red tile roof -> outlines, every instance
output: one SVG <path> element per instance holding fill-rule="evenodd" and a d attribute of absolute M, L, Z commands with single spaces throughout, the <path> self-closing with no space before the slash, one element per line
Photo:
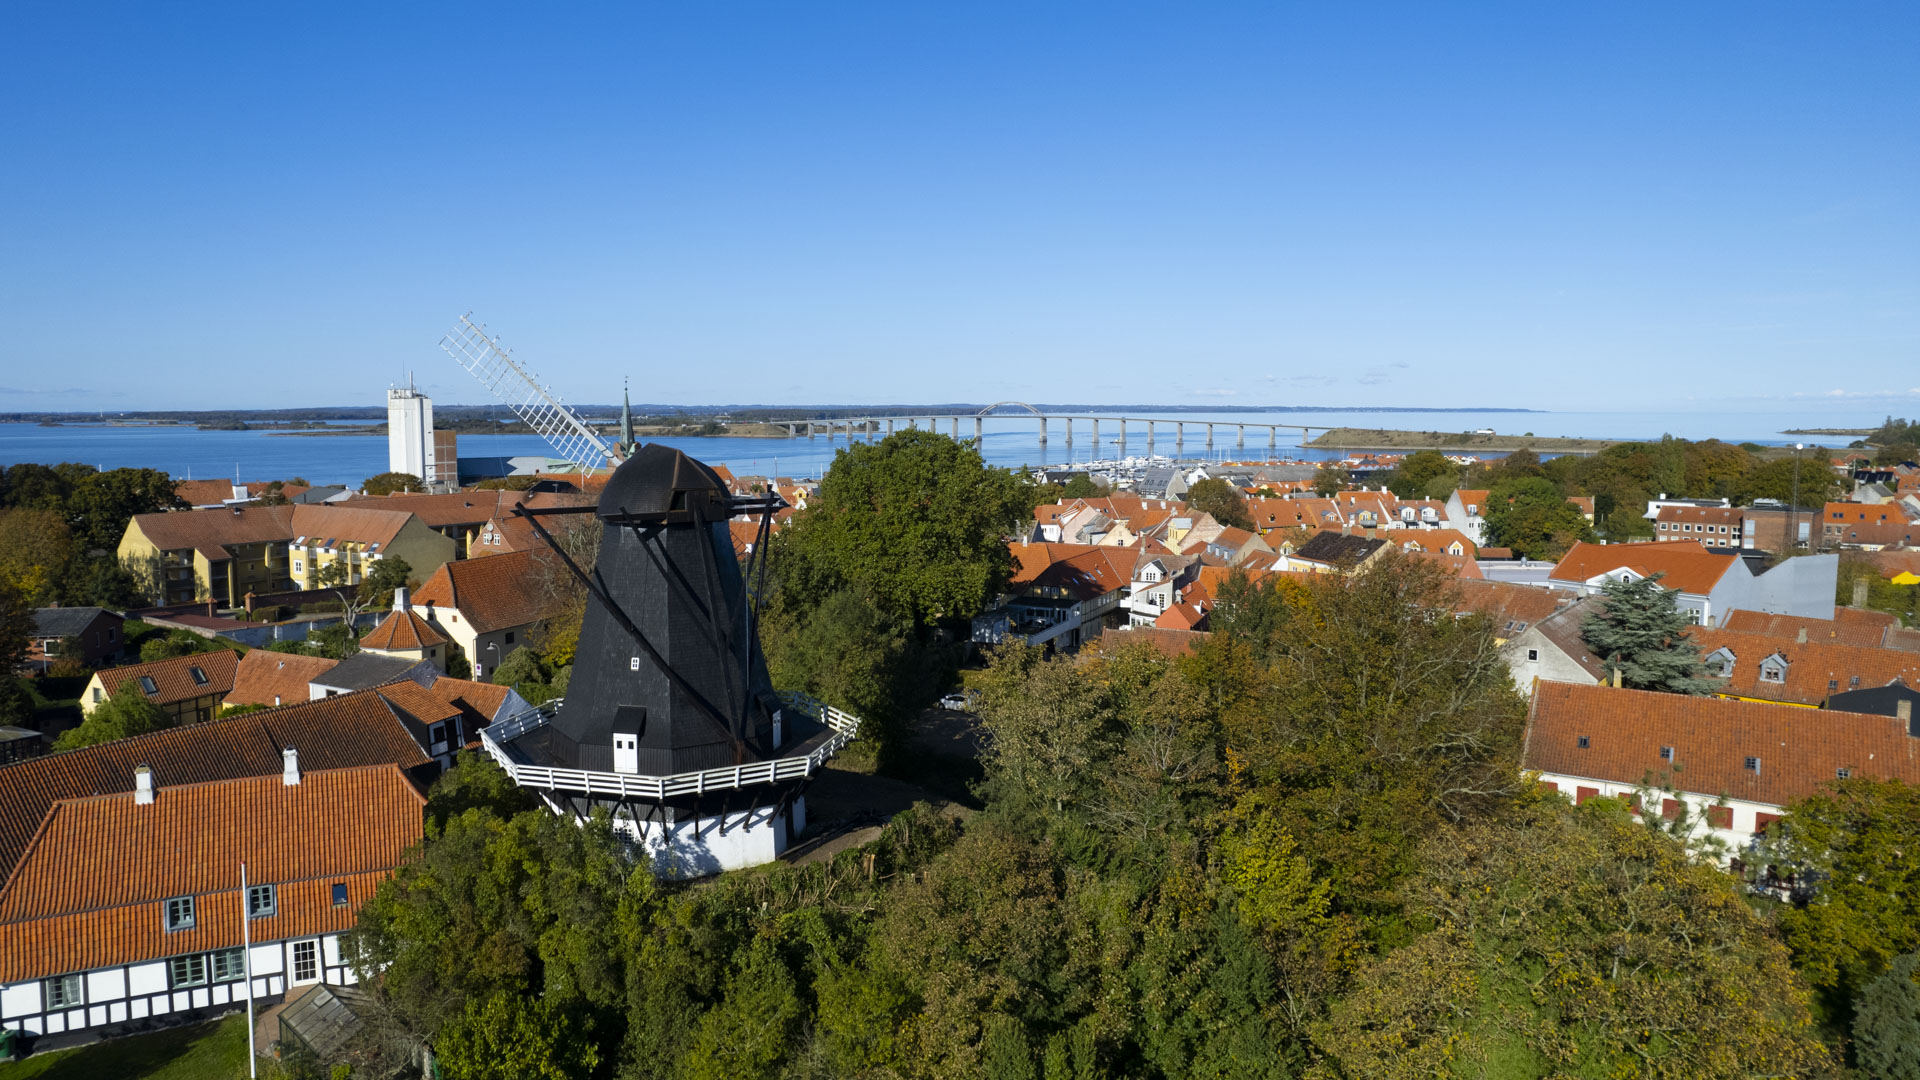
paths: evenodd
<path fill-rule="evenodd" d="M 500 490 L 472 490 L 443 494 L 395 494 L 387 496 L 355 496 L 333 505 L 340 507 L 406 511 L 419 517 L 422 522 L 433 528 L 460 526 L 475 527 L 489 520 L 511 515 L 512 507 L 528 501 L 529 492 Z"/>
<path fill-rule="evenodd" d="M 1920 782 L 1920 739 L 1907 734 L 1907 723 L 1895 717 L 1798 708 L 1784 705 L 1541 681 L 1534 688 L 1523 754 L 1523 768 L 1629 785 L 1668 775 L 1683 790 L 1710 797 L 1726 796 L 1781 807 L 1833 783 L 1841 767 L 1855 775 Z M 1677 772 L 1659 756 L 1661 747 L 1673 747 Z M 1744 767 L 1747 757 L 1759 758 L 1758 773 Z M 1589 748 L 1578 747 L 1580 736 L 1589 738 Z"/>
<path fill-rule="evenodd" d="M 1549 575 L 1551 581 L 1582 582 L 1624 567 L 1643 577 L 1661 573 L 1663 587 L 1697 595 L 1707 595 L 1739 560 L 1737 555 L 1711 553 L 1695 541 L 1618 545 L 1603 545 L 1581 542 L 1574 545 Z"/>
<path fill-rule="evenodd" d="M 1083 653 L 1097 654 L 1110 653 L 1134 643 L 1147 643 L 1169 657 L 1177 657 L 1191 652 L 1211 636 L 1208 632 L 1188 630 L 1138 626 L 1105 632 L 1083 647 Z"/>
<path fill-rule="evenodd" d="M 131 680 L 140 691 L 139 681 L 142 677 L 151 678 L 157 687 L 157 693 L 144 695 L 153 703 L 163 705 L 214 695 L 225 695 L 233 688 L 239 657 L 229 649 L 223 648 L 209 652 L 192 654 L 165 660 L 114 667 L 98 673 L 108 699 L 120 692 L 122 686 Z M 205 676 L 205 683 L 194 677 L 195 669 Z"/>
<path fill-rule="evenodd" d="M 474 681 L 442 677 L 435 680 L 430 690 L 461 710 L 462 714 L 474 722 L 468 726 L 470 731 L 491 722 L 498 717 L 510 691 L 509 687 Z"/>
<path fill-rule="evenodd" d="M 1889 613 L 1849 607 L 1836 607 L 1833 620 L 1740 610 L 1729 611 L 1721 628 L 1728 631 L 1767 634 L 1794 639 L 1804 630 L 1808 641 L 1871 646 L 1880 646 L 1885 643 L 1888 632 L 1898 621 Z"/>
<path fill-rule="evenodd" d="M 1502 637 L 1510 637 L 1522 631 L 1527 626 L 1541 621 L 1573 599 L 1567 593 L 1535 586 L 1488 580 L 1462 580 L 1454 583 L 1460 609 L 1486 615 L 1498 631 L 1516 623 L 1511 633 L 1502 633 Z"/>
<path fill-rule="evenodd" d="M 1010 584 L 1014 586 L 1065 588 L 1084 599 L 1092 599 L 1115 589 L 1124 588 L 1131 580 L 1132 570 L 1139 553 L 1130 548 L 1072 544 L 1015 542 L 1009 545 L 1017 566 Z"/>
<path fill-rule="evenodd" d="M 402 680 L 376 688 L 374 692 L 378 694 L 390 704 L 425 726 L 460 716 L 463 710 L 453 700 L 453 695 L 440 693 L 409 680 Z"/>
<path fill-rule="evenodd" d="M 423 619 L 410 611 L 390 612 L 382 622 L 359 641 L 363 648 L 378 651 L 417 651 L 443 644 L 448 640 Z"/>
<path fill-rule="evenodd" d="M 545 617 L 551 604 L 543 594 L 542 574 L 546 573 L 545 559 L 523 550 L 484 558 L 450 562 L 441 566 L 410 598 L 415 609 L 425 605 L 457 610 L 471 625 L 477 634 L 534 623 Z"/>
<path fill-rule="evenodd" d="M 281 653 L 256 648 L 240 659 L 232 690 L 222 702 L 226 705 L 273 705 L 292 704 L 310 699 L 308 683 L 336 665 L 338 660 L 310 655 Z"/>
<path fill-rule="evenodd" d="M 1828 502 L 1824 507 L 1820 517 L 1825 525 L 1889 523 L 1906 524 L 1908 519 L 1898 506 L 1892 503 L 1870 504 L 1839 502 Z"/>
<path fill-rule="evenodd" d="M 180 727 L 0 766 L 0 873 L 12 868 L 48 807 L 57 800 L 133 790 L 133 768 L 148 763 L 158 785 L 173 785 L 281 773 L 283 748 L 296 747 L 304 768 L 328 769 L 387 762 L 409 769 L 428 760 L 390 707 L 374 692 L 358 692 Z"/>
<path fill-rule="evenodd" d="M 1813 640 L 1800 644 L 1795 635 L 1744 633 L 1705 627 L 1693 627 L 1688 634 L 1698 643 L 1703 659 L 1723 648 L 1732 653 L 1735 662 L 1732 674 L 1718 693 L 1809 705 L 1821 705 L 1830 693 L 1885 686 L 1898 678 L 1910 685 L 1920 684 L 1920 654 L 1902 650 Z M 1761 663 L 1776 654 L 1787 662 L 1784 682 L 1766 682 L 1760 678 Z"/>
<path fill-rule="evenodd" d="M 152 804 L 138 805 L 132 792 L 62 800 L 50 806 L 0 894 L 0 980 L 5 982 L 241 945 L 239 863 L 247 863 L 249 883 L 277 885 L 277 914 L 251 921 L 255 939 L 270 940 L 348 929 L 355 908 L 421 837 L 424 799 L 397 766 L 386 765 L 306 772 L 294 786 L 275 775 L 158 787 Z M 160 902 L 180 895 L 196 898 L 194 927 L 172 932 L 165 930 Z M 349 883 L 350 904 L 336 909 L 329 894 L 333 883 Z"/>

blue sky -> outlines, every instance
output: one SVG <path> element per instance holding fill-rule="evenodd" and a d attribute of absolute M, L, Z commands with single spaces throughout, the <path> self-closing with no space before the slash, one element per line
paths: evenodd
<path fill-rule="evenodd" d="M 1920 412 L 1920 4 L 1100 4 L 116 5 L 22 2 L 0 6 L 0 409 L 258 407 L 375 402 L 410 367 L 441 402 L 482 400 L 434 344 L 469 309 L 572 400 L 610 401 L 631 375 L 637 399 L 686 403 L 996 401 L 1626 408 Z"/>

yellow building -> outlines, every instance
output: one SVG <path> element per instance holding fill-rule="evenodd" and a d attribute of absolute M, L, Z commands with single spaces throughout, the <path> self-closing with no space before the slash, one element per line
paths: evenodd
<path fill-rule="evenodd" d="M 83 691 L 80 704 L 83 715 L 89 715 L 100 705 L 126 690 L 141 693 L 168 715 L 174 725 L 210 720 L 233 687 L 240 657 L 227 648 L 154 662 L 122 666 L 96 672 Z"/>
<path fill-rule="evenodd" d="M 290 505 L 180 511 L 137 515 L 130 520 L 118 549 L 119 558 L 140 576 L 150 596 L 163 605 L 210 600 L 224 607 L 241 607 L 248 593 L 264 594 L 316 587 L 319 569 L 341 560 L 348 566 L 347 584 L 355 584 L 374 561 L 395 556 L 406 560 L 415 578 L 423 580 L 456 555 L 455 541 L 431 529 L 412 514 L 401 510 L 349 508 L 331 505 Z"/>

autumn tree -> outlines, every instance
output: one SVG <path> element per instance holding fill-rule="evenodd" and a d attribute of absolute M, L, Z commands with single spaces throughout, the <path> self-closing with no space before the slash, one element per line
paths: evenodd
<path fill-rule="evenodd" d="M 1409 455 L 1385 478 L 1385 485 L 1397 498 L 1414 499 L 1425 497 L 1437 485 L 1444 486 L 1446 492 L 1453 490 L 1461 472 L 1460 467 L 1438 450 L 1423 449 Z"/>
<path fill-rule="evenodd" d="M 1666 1076 L 1700 1078 L 1807 1075 L 1828 1063 L 1814 1034 L 1807 993 L 1788 965 L 1786 953 L 1724 873 L 1633 822 L 1622 803 L 1596 799 L 1577 809 L 1553 797 L 1530 797 L 1509 813 L 1437 831 L 1424 843 L 1420 871 L 1407 883 L 1411 912 L 1427 929 L 1411 942 L 1369 964 L 1353 993 L 1338 1004 L 1319 1035 L 1345 1076 L 1411 1078 L 1444 1075 Z"/>
<path fill-rule="evenodd" d="M 1613 670 L 1618 670 L 1624 687 L 1684 694 L 1707 694 L 1720 686 L 1719 680 L 1709 678 L 1700 658 L 1698 645 L 1688 632 L 1693 622 L 1677 607 L 1677 592 L 1660 585 L 1662 573 L 1645 578 L 1607 581 L 1601 587 L 1597 604 L 1581 625 L 1582 640 Z"/>
<path fill-rule="evenodd" d="M 1312 484 L 1315 494 L 1323 498 L 1329 497 L 1351 486 L 1352 482 L 1351 474 L 1342 467 L 1321 465 L 1315 472 Z"/>
<path fill-rule="evenodd" d="M 1244 497 L 1232 484 L 1223 478 L 1207 478 L 1191 484 L 1184 498 L 1192 512 L 1209 514 L 1222 525 L 1252 530 L 1255 525 L 1246 510 Z"/>
<path fill-rule="evenodd" d="M 1580 510 L 1548 480 L 1536 477 L 1500 481 L 1491 491 L 1482 513 L 1488 545 L 1509 548 L 1527 558 L 1556 559 L 1576 542 L 1591 539 L 1591 530 Z"/>
<path fill-rule="evenodd" d="M 426 488 L 420 477 L 405 472 L 391 471 L 370 476 L 364 483 L 362 489 L 363 493 L 369 496 L 382 497 L 396 493 L 424 492 Z"/>

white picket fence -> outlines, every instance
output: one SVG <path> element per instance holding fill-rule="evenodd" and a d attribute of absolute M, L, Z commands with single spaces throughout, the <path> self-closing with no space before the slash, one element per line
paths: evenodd
<path fill-rule="evenodd" d="M 535 766 L 514 761 L 504 747 L 515 738 L 550 722 L 562 702 L 558 699 L 481 729 L 481 743 L 517 785 L 598 796 L 659 800 L 667 797 L 753 786 L 809 776 L 858 736 L 859 719 L 801 693 L 781 693 L 783 705 L 822 720 L 832 730 L 832 736 L 807 755 L 665 776 L 640 775 Z"/>

